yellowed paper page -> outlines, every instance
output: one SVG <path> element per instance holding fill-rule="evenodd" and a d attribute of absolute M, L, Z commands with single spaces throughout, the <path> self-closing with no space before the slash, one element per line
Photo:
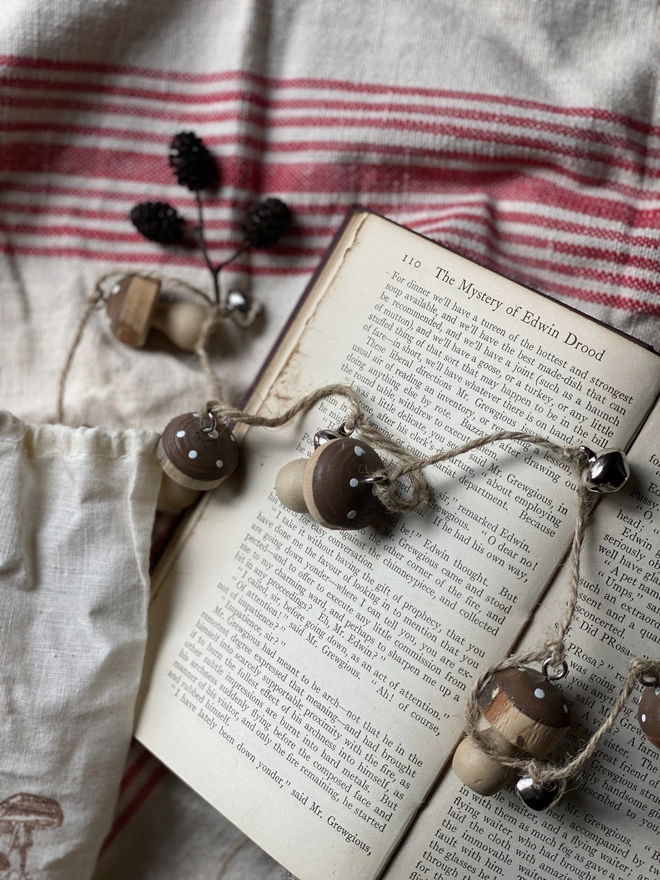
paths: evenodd
<path fill-rule="evenodd" d="M 660 754 L 643 736 L 637 720 L 637 705 L 643 689 L 641 685 L 577 784 L 557 807 L 544 814 L 530 813 L 510 790 L 488 799 L 473 795 L 450 771 L 430 800 L 386 875 L 387 880 L 412 880 L 455 877 L 503 878 L 507 880 L 590 880 L 595 877 L 647 880 L 660 875 Z M 608 715 L 626 673 L 629 656 L 660 657 L 660 505 L 659 404 L 629 454 L 633 477 L 624 491 L 603 500 L 596 511 L 584 552 L 581 597 L 567 644 L 570 676 L 559 683 L 570 702 L 574 723 L 565 748 L 574 753 Z M 541 640 L 561 611 L 567 590 L 567 573 L 562 572 L 550 589 L 522 645 L 529 646 Z"/>

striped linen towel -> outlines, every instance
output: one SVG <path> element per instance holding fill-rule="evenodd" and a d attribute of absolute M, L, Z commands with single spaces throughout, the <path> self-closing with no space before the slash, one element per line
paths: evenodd
<path fill-rule="evenodd" d="M 191 217 L 191 196 L 174 184 L 165 157 L 172 133 L 195 130 L 222 160 L 222 188 L 207 202 L 209 234 L 218 260 L 229 254 L 240 238 L 240 219 L 247 206 L 267 194 L 284 198 L 296 212 L 296 228 L 276 251 L 241 257 L 229 282 L 251 285 L 254 296 L 265 303 L 268 317 L 264 331 L 227 337 L 216 361 L 231 394 L 244 389 L 259 366 L 350 202 L 360 202 L 495 269 L 660 346 L 660 260 L 657 253 L 660 110 L 656 84 L 658 8 L 653 0 L 559 0 L 552 4 L 515 0 L 427 0 L 319 3 L 314 0 L 205 0 L 132 3 L 128 0 L 5 0 L 0 28 L 1 223 L 0 254 L 0 388 L 3 404 L 23 418 L 39 421 L 52 411 L 57 373 L 80 309 L 100 273 L 116 268 L 156 270 L 204 287 L 208 281 L 198 258 L 190 251 L 166 251 L 139 238 L 125 218 L 135 201 L 165 199 Z M 216 880 L 220 865 L 226 878 L 277 878 L 279 869 L 136 745 L 127 766 L 114 825 L 99 864 L 96 880 L 189 877 Z M 195 362 L 158 348 L 136 353 L 115 344 L 99 315 L 84 338 L 67 394 L 70 422 L 160 429 L 172 415 L 207 393 Z"/>

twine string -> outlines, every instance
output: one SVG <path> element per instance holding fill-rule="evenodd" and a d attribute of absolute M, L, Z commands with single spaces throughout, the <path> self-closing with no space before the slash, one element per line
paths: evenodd
<path fill-rule="evenodd" d="M 278 416 L 255 415 L 233 407 L 223 398 L 220 380 L 212 367 L 208 351 L 210 338 L 215 328 L 227 315 L 226 306 L 212 303 L 206 294 L 185 282 L 150 272 L 150 277 L 163 281 L 172 281 L 192 294 L 202 298 L 210 305 L 195 351 L 208 378 L 215 398 L 207 403 L 204 410 L 224 421 L 275 429 L 285 425 L 327 397 L 336 396 L 345 398 L 349 407 L 344 426 L 348 434 L 358 429 L 364 440 L 395 456 L 397 464 L 370 475 L 381 480 L 374 485 L 374 491 L 389 512 L 408 512 L 431 500 L 432 491 L 423 474 L 424 469 L 495 442 L 510 441 L 530 443 L 546 449 L 560 459 L 581 467 L 586 461 L 586 453 L 578 447 L 562 447 L 538 435 L 522 432 L 502 431 L 476 438 L 463 445 L 425 456 L 413 453 L 372 424 L 353 389 L 343 384 L 325 385 L 302 397 Z M 580 557 L 591 509 L 590 494 L 578 479 L 575 528 L 570 553 L 570 573 L 567 602 L 553 637 L 546 640 L 542 646 L 510 656 L 492 664 L 476 678 L 469 693 L 465 713 L 465 731 L 485 753 L 506 767 L 512 768 L 540 784 L 575 778 L 593 755 L 602 739 L 614 724 L 638 682 L 645 676 L 660 677 L 660 661 L 651 661 L 644 658 L 631 658 L 627 675 L 619 695 L 607 717 L 578 754 L 560 766 L 532 758 L 506 758 L 483 735 L 479 728 L 481 719 L 479 696 L 488 679 L 498 671 L 532 662 L 549 661 L 552 666 L 560 666 L 565 656 L 565 638 L 576 611 L 580 579 Z M 67 381 L 76 352 L 91 314 L 106 295 L 104 286 L 108 279 L 124 273 L 110 272 L 98 278 L 94 293 L 86 302 L 58 380 L 56 421 L 63 421 L 63 404 Z M 410 491 L 403 495 L 397 483 L 403 476 L 410 481 Z"/>
<path fill-rule="evenodd" d="M 506 767 L 512 768 L 540 784 L 572 779 L 578 776 L 622 711 L 637 684 L 646 676 L 660 677 L 660 662 L 636 657 L 630 659 L 627 675 L 619 695 L 604 721 L 575 756 L 558 765 L 531 757 L 504 757 L 495 744 L 491 744 L 480 729 L 482 717 L 479 706 L 479 697 L 484 686 L 496 672 L 530 663 L 547 661 L 553 667 L 561 666 L 565 658 L 565 639 L 576 612 L 580 580 L 580 558 L 592 507 L 592 494 L 583 484 L 577 473 L 575 526 L 569 556 L 569 576 L 568 595 L 562 616 L 556 624 L 553 635 L 533 649 L 515 654 L 493 663 L 476 678 L 469 693 L 465 713 L 465 731 L 485 753 Z M 208 403 L 206 408 L 219 418 L 252 426 L 275 428 L 288 423 L 326 397 L 337 396 L 346 398 L 350 410 L 343 424 L 349 433 L 357 429 L 365 440 L 379 446 L 397 457 L 399 463 L 370 475 L 383 479 L 373 487 L 389 511 L 410 511 L 430 499 L 431 491 L 422 474 L 423 469 L 495 442 L 510 441 L 529 443 L 548 450 L 559 459 L 571 463 L 578 471 L 587 463 L 587 454 L 579 447 L 563 447 L 539 435 L 522 432 L 502 431 L 476 438 L 461 446 L 443 450 L 428 456 L 415 455 L 371 424 L 354 391 L 348 386 L 337 384 L 322 387 L 300 399 L 278 416 L 254 415 L 215 401 Z M 395 486 L 400 477 L 407 477 L 411 482 L 411 490 L 407 497 L 401 496 Z"/>

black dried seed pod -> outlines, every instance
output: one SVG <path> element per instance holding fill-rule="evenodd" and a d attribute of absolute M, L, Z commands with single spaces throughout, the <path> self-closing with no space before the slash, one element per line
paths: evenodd
<path fill-rule="evenodd" d="M 257 204 L 251 209 L 242 225 L 245 239 L 252 246 L 258 249 L 273 246 L 286 232 L 291 223 L 292 213 L 286 204 L 277 198 L 269 198 Z"/>
<path fill-rule="evenodd" d="M 165 245 L 171 245 L 180 243 L 183 237 L 185 221 L 183 217 L 168 203 L 158 201 L 138 203 L 130 211 L 130 219 L 139 233 L 149 240 Z"/>
<path fill-rule="evenodd" d="M 178 183 L 192 191 L 198 191 L 208 188 L 214 188 L 218 182 L 218 168 L 215 160 L 206 147 L 201 139 L 192 132 L 180 132 L 173 137 L 169 149 L 169 163 L 174 172 Z"/>

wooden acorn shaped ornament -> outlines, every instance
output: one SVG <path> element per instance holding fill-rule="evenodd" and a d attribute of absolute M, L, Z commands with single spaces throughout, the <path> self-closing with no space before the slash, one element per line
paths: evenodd
<path fill-rule="evenodd" d="M 479 694 L 479 706 L 484 724 L 484 733 L 490 742 L 505 758 L 532 756 L 540 759 L 554 749 L 570 725 L 568 706 L 560 690 L 542 673 L 527 667 L 514 667 L 494 673 Z M 514 779 L 511 770 L 483 752 L 469 736 L 460 743 L 454 755 L 453 769 L 462 782 L 478 794 L 493 795 Z"/>
<path fill-rule="evenodd" d="M 373 483 L 369 481 L 369 476 L 383 468 L 383 462 L 373 448 L 363 441 L 345 437 L 338 437 L 321 443 L 308 460 L 300 459 L 290 462 L 281 469 L 276 480 L 276 494 L 285 507 L 300 513 L 307 512 L 320 524 L 330 529 L 362 529 L 371 524 L 385 509 L 373 491 Z"/>
<path fill-rule="evenodd" d="M 136 348 L 142 348 L 146 342 L 151 327 L 158 329 L 183 351 L 194 352 L 209 308 L 200 303 L 189 301 L 160 301 L 161 284 L 157 279 L 136 275 L 128 275 L 112 286 L 106 307 L 112 331 L 121 342 Z"/>
<path fill-rule="evenodd" d="M 217 487 L 233 473 L 238 463 L 238 445 L 228 425 L 216 425 L 215 417 L 210 413 L 203 417 L 198 413 L 188 413 L 174 418 L 166 427 L 157 445 L 157 456 L 164 473 L 158 505 L 160 509 L 175 512 L 191 504 L 199 491 L 206 491 Z"/>

